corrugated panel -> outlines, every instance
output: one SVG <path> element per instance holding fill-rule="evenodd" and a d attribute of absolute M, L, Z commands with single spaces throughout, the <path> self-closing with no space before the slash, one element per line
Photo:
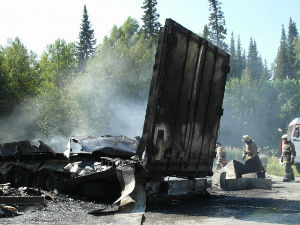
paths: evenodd
<path fill-rule="evenodd" d="M 160 32 L 148 102 L 142 138 L 139 144 L 137 153 L 141 158 L 144 153 L 145 167 L 150 173 L 168 175 L 172 175 L 188 177 L 200 177 L 208 175 L 211 173 L 220 118 L 222 113 L 222 105 L 226 80 L 226 75 L 229 69 L 229 55 L 172 20 L 168 18 L 164 27 Z"/>

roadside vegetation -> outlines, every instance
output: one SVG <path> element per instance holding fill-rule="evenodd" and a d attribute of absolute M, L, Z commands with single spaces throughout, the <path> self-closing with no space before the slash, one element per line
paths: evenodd
<path fill-rule="evenodd" d="M 77 43 L 69 43 L 59 38 L 53 43 L 49 43 L 41 57 L 30 51 L 26 47 L 18 37 L 10 39 L 6 46 L 0 46 L 0 123 L 1 130 L 0 142 L 9 142 L 13 140 L 58 138 L 73 135 L 94 135 L 99 136 L 105 134 L 135 136 L 141 135 L 156 49 L 157 33 L 159 29 L 158 16 L 156 9 L 157 0 L 145 0 L 142 7 L 144 12 L 142 25 L 138 24 L 137 20 L 130 17 L 120 26 L 114 26 L 102 42 L 97 44 L 88 16 L 88 9 L 84 6 L 82 23 L 79 28 L 79 39 Z M 232 33 L 229 44 L 224 42 L 227 34 L 224 14 L 221 10 L 221 2 L 216 0 L 210 0 L 210 13 L 209 24 L 204 27 L 202 36 L 227 51 L 231 54 L 230 66 L 231 70 L 228 76 L 223 106 L 224 114 L 221 121 L 219 139 L 223 146 L 231 146 L 242 147 L 241 138 L 243 134 L 248 134 L 263 148 L 278 149 L 281 135 L 276 129 L 281 128 L 286 128 L 289 122 L 299 114 L 300 110 L 299 74 L 300 56 L 300 41 L 295 22 L 290 18 L 287 33 L 285 27 L 277 28 L 282 30 L 277 56 L 271 67 L 262 58 L 254 37 L 249 40 L 249 46 L 241 46 L 240 35 Z M 237 153 L 228 151 L 228 156 L 238 158 Z"/>
<path fill-rule="evenodd" d="M 280 176 L 284 176 L 284 165 L 280 165 L 279 163 L 279 159 L 281 158 L 273 157 L 269 157 L 268 160 L 267 168 L 266 169 L 266 173 L 272 175 Z M 293 164 L 292 168 L 295 176 L 299 177 L 300 175 L 296 170 L 296 168 Z"/>

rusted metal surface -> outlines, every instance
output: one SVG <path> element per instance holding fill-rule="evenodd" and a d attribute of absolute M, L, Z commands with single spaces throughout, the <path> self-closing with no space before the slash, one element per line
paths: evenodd
<path fill-rule="evenodd" d="M 222 106 L 225 87 L 226 75 L 229 71 L 229 55 L 172 20 L 168 18 L 164 28 L 160 31 L 155 62 L 149 96 L 143 133 L 137 152 L 140 158 L 145 154 L 146 167 L 152 174 L 159 175 L 170 175 L 188 177 L 202 177 L 211 174 L 216 142 L 220 119 L 222 112 Z"/>

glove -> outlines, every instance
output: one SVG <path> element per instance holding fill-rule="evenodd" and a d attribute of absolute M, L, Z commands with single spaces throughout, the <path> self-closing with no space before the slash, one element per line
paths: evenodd
<path fill-rule="evenodd" d="M 294 157 L 291 157 L 291 164 L 294 164 Z"/>
<path fill-rule="evenodd" d="M 283 156 L 281 156 L 280 162 L 283 163 Z"/>

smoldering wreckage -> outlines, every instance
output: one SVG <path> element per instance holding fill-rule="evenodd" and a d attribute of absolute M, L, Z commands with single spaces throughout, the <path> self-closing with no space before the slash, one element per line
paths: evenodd
<path fill-rule="evenodd" d="M 6 194 L 8 189 L 14 187 L 24 187 L 22 191 L 35 190 L 45 194 L 54 191 L 65 193 L 78 192 L 83 195 L 101 198 L 109 196 L 115 198 L 114 205 L 120 204 L 116 212 L 123 214 L 138 215 L 136 221 L 140 221 L 146 207 L 146 202 L 153 202 L 181 195 L 205 194 L 208 185 L 206 177 L 214 175 L 212 171 L 218 130 L 223 111 L 222 106 L 226 80 L 226 75 L 229 71 L 229 55 L 225 52 L 202 38 L 193 33 L 171 19 L 167 19 L 165 25 L 160 31 L 142 136 L 134 140 L 124 136 L 78 137 L 73 137 L 69 140 L 65 153 L 59 153 L 41 141 L 39 146 L 33 145 L 28 141 L 23 141 L 0 144 L 0 173 L 2 188 L 0 215 L 4 216 L 17 214 L 16 208 L 2 205 L 9 202 L 14 206 L 18 205 L 18 200 Z M 239 189 L 243 174 L 262 172 L 249 169 L 237 162 L 232 162 L 214 176 L 213 184 L 225 189 Z M 23 196 L 19 203 L 28 203 L 42 200 L 33 196 Z M 95 210 L 89 213 L 101 215 L 105 210 Z M 166 180 L 169 175 L 174 178 Z"/>

